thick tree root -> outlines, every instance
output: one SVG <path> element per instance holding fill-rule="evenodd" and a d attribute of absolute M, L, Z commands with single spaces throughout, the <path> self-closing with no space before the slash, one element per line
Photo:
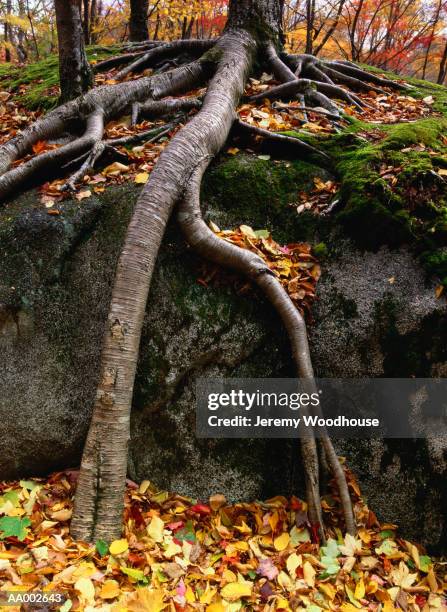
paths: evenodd
<path fill-rule="evenodd" d="M 303 93 L 307 99 L 310 91 L 316 91 L 324 95 L 328 99 L 325 103 L 333 109 L 334 105 L 329 98 L 329 96 L 346 101 L 349 104 L 356 107 L 360 110 L 366 105 L 362 100 L 353 94 L 349 93 L 338 86 L 307 79 L 297 79 L 295 80 L 281 84 L 259 94 L 252 96 L 249 100 L 256 103 L 266 99 L 272 100 L 279 99 L 289 99 L 293 97 L 298 93 Z"/>
<path fill-rule="evenodd" d="M 288 333 L 297 370 L 297 376 L 307 381 L 310 393 L 317 392 L 308 343 L 306 326 L 303 317 L 295 307 L 285 290 L 264 261 L 256 254 L 233 245 L 217 237 L 203 221 L 200 208 L 200 187 L 203 174 L 207 164 L 202 163 L 192 175 L 179 209 L 178 220 L 189 244 L 203 257 L 213 262 L 241 273 L 258 285 L 280 316 Z M 306 477 L 307 496 L 311 521 L 320 525 L 322 539 L 324 534 L 319 492 L 318 454 L 315 439 L 306 435 L 301 440 L 302 454 Z M 349 533 L 356 533 L 355 522 L 346 479 L 330 439 L 325 431 L 320 432 L 325 453 L 339 490 L 346 526 Z"/>
<path fill-rule="evenodd" d="M 310 55 L 301 55 L 295 64 L 297 67 L 294 73 L 281 59 L 274 48 L 270 47 L 267 54 L 269 63 L 277 79 L 283 82 L 283 84 L 250 98 L 250 100 L 256 102 L 265 98 L 274 99 L 279 91 L 279 97 L 286 95 L 303 96 L 305 101 L 311 106 L 320 106 L 333 113 L 337 113 L 338 109 L 330 98 L 342 99 L 361 110 L 364 105 L 358 97 L 333 84 L 332 79 L 324 73 L 321 64 L 317 65 L 316 58 Z M 311 79 L 301 78 L 306 70 Z"/>
<path fill-rule="evenodd" d="M 279 133 L 275 133 L 244 122 L 238 119 L 236 126 L 239 130 L 276 142 L 294 147 L 301 155 L 308 156 L 315 158 L 319 161 L 326 164 L 331 162 L 331 158 L 325 153 L 308 144 L 297 138 L 289 136 Z"/>
<path fill-rule="evenodd" d="M 91 541 L 101 538 L 109 540 L 120 536 L 126 465 L 121 459 L 126 456 L 126 449 L 129 432 L 130 411 L 140 336 L 150 282 L 161 240 L 173 206 L 180 199 L 195 168 L 205 160 L 211 159 L 225 143 L 234 120 L 235 108 L 243 91 L 256 48 L 256 42 L 248 32 L 238 31 L 226 34 L 218 43 L 220 59 L 216 73 L 210 84 L 202 108 L 183 129 L 178 132 L 163 152 L 137 202 L 128 230 L 116 275 L 107 327 L 104 338 L 99 386 L 92 421 L 83 456 L 76 496 L 71 531 L 75 538 Z"/>
<path fill-rule="evenodd" d="M 186 113 L 194 109 L 201 109 L 202 101 L 197 98 L 191 97 L 186 97 L 182 98 L 171 98 L 158 101 L 150 100 L 142 104 L 137 102 L 132 105 L 132 125 L 137 124 L 140 118 L 149 119 L 164 117 L 177 113 L 182 112 Z"/>
<path fill-rule="evenodd" d="M 181 53 L 185 53 L 199 55 L 212 48 L 215 44 L 215 40 L 204 40 L 189 39 L 185 40 L 180 40 L 165 44 L 151 49 L 131 63 L 125 68 L 116 74 L 115 79 L 118 81 L 122 80 L 131 73 L 136 72 L 156 64 L 167 58 L 173 57 Z"/>
<path fill-rule="evenodd" d="M 104 128 L 104 114 L 102 109 L 98 108 L 91 113 L 87 119 L 86 125 L 86 129 L 83 135 L 75 140 L 61 147 L 36 156 L 31 159 L 27 162 L 11 170 L 0 178 L 0 193 L 5 196 L 13 192 L 17 186 L 22 186 L 30 181 L 38 175 L 44 175 L 56 167 L 60 167 L 91 149 L 96 143 L 102 139 Z"/>

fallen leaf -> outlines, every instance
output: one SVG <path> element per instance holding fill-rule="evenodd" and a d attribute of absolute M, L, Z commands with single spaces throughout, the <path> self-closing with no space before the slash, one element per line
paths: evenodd
<path fill-rule="evenodd" d="M 123 538 L 125 539 L 121 539 L 113 541 L 110 545 L 109 550 L 110 554 L 115 555 L 119 555 L 127 551 L 128 549 L 128 543 L 127 539 Z"/>
<path fill-rule="evenodd" d="M 145 172 L 143 172 L 136 175 L 134 181 L 137 184 L 146 184 L 149 178 L 149 173 Z"/>
<path fill-rule="evenodd" d="M 223 598 L 231 602 L 237 601 L 243 597 L 248 597 L 251 595 L 253 586 L 252 583 L 246 582 L 241 583 L 239 582 L 233 582 L 224 586 L 221 591 L 221 594 Z"/>

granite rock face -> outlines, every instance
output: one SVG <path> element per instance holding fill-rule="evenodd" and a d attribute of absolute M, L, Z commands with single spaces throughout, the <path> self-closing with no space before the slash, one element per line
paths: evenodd
<path fill-rule="evenodd" d="M 0 438 L 0 478 L 5 479 L 46 473 L 51 470 L 77 465 L 87 430 L 95 388 L 103 327 L 107 312 L 115 266 L 129 216 L 139 191 L 133 186 L 110 187 L 100 198 L 64 203 L 62 215 L 50 216 L 36 204 L 35 193 L 25 194 L 0 211 L 0 410 L 2 434 Z M 237 295 L 230 280 L 206 287 L 196 282 L 204 273 L 201 262 L 185 246 L 174 225 L 167 231 L 152 287 L 144 327 L 134 399 L 129 475 L 135 479 L 148 478 L 161 487 L 205 499 L 211 492 L 222 492 L 230 499 L 249 499 L 303 491 L 298 449 L 291 441 L 263 441 L 197 440 L 194 435 L 195 381 L 199 376 L 274 377 L 294 375 L 286 336 L 271 309 L 258 294 Z M 255 185 L 250 202 L 238 200 L 231 209 L 231 190 L 219 187 L 218 178 L 224 176 L 234 190 L 249 186 L 260 161 L 243 158 L 239 170 L 233 164 L 214 169 L 208 177 L 203 197 L 209 216 L 224 228 L 243 222 L 259 228 L 262 218 L 278 239 L 291 242 L 304 238 L 335 243 L 324 265 L 310 338 L 316 372 L 320 377 L 419 376 L 445 376 L 447 369 L 447 311 L 408 250 L 361 253 L 327 224 L 322 228 L 290 207 L 299 177 L 310 172 L 295 164 L 276 165 L 262 189 Z M 443 510 L 447 505 L 445 485 L 447 441 L 355 441 L 337 442 L 357 475 L 369 503 L 382 519 L 400 524 L 403 536 L 416 538 L 434 548 L 446 547 Z"/>

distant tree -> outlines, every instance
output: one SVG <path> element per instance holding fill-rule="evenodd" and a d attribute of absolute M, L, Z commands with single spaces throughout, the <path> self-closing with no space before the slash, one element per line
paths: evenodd
<path fill-rule="evenodd" d="M 84 40 L 86 45 L 90 44 L 90 34 L 91 30 L 90 23 L 90 0 L 83 0 L 83 8 L 82 21 L 84 36 Z"/>
<path fill-rule="evenodd" d="M 148 0 L 130 0 L 130 12 L 129 33 L 130 41 L 135 42 L 144 41 L 149 39 L 148 24 Z"/>
<path fill-rule="evenodd" d="M 440 62 L 438 75 L 437 79 L 437 83 L 443 85 L 446 77 L 447 71 L 447 38 L 446 40 L 445 38 L 443 51 Z"/>
<path fill-rule="evenodd" d="M 92 83 L 92 73 L 86 56 L 84 44 L 84 34 L 82 24 L 79 0 L 55 0 L 59 53 L 59 67 L 61 94 L 61 101 L 65 102 L 77 97 L 88 90 Z"/>
<path fill-rule="evenodd" d="M 5 52 L 5 60 L 10 63 L 11 59 L 11 51 L 9 46 L 10 42 L 11 34 L 11 29 L 9 24 L 8 19 L 6 18 L 4 24 L 4 30 Z M 6 17 L 7 17 L 12 13 L 12 0 L 7 0 L 6 7 Z"/>

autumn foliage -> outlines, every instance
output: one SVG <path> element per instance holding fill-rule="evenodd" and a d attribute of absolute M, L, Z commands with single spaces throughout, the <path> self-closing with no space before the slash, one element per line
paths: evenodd
<path fill-rule="evenodd" d="M 308 51 L 327 57 L 338 57 L 366 63 L 403 74 L 444 82 L 447 51 L 446 21 L 447 17 L 447 3 L 443 0 L 341 0 L 326 2 L 305 0 L 287 0 L 285 8 L 285 29 L 288 47 L 294 52 Z M 155 40 L 172 40 L 184 38 L 211 38 L 220 35 L 225 24 L 228 0 L 159 0 L 149 3 L 148 18 L 149 38 Z M 12 2 L 9 12 L 4 2 L 2 19 L 4 24 L 1 51 L 4 59 L 22 61 L 38 59 L 55 50 L 57 45 L 53 3 L 47 0 L 29 2 L 27 11 L 23 2 Z M 112 0 L 108 2 L 88 0 L 83 2 L 86 39 L 90 43 L 108 45 L 126 41 L 129 35 L 128 26 L 130 9 L 128 0 Z"/>

